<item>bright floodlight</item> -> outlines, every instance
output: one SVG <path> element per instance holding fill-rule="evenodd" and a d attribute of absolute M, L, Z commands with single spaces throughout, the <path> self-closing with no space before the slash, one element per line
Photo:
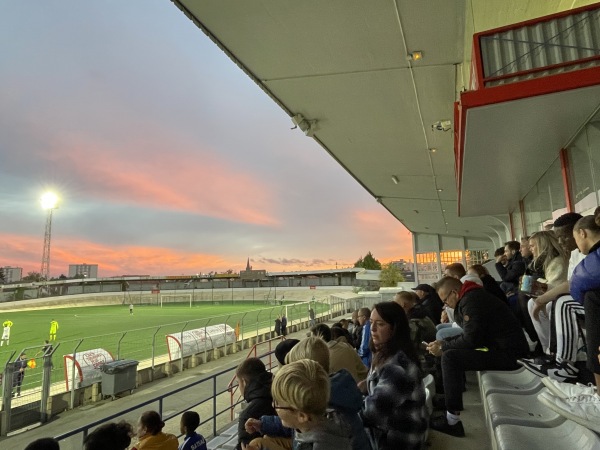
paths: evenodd
<path fill-rule="evenodd" d="M 51 192 L 46 192 L 48 193 L 43 194 L 41 198 L 41 204 L 43 209 L 55 209 L 58 202 L 58 198 L 55 194 Z"/>

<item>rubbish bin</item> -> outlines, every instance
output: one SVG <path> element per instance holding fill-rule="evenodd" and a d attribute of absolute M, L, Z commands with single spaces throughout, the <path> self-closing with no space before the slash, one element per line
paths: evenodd
<path fill-rule="evenodd" d="M 136 381 L 137 367 L 140 362 L 133 360 L 119 360 L 104 364 L 101 368 L 102 374 L 102 388 L 101 386 L 102 395 L 105 396 L 111 395 L 114 400 L 116 394 L 129 390 L 131 394 L 136 386 Z"/>

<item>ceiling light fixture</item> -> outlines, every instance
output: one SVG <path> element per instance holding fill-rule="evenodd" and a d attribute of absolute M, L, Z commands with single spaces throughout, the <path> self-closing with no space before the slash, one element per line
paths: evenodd
<path fill-rule="evenodd" d="M 437 189 L 438 192 L 442 192 L 444 190 L 440 188 Z"/>
<path fill-rule="evenodd" d="M 435 153 L 437 150 L 437 148 L 430 148 L 430 150 L 429 148 L 430 152 Z"/>
<path fill-rule="evenodd" d="M 423 59 L 423 52 L 421 51 L 413 51 L 415 52 L 410 52 L 407 56 L 407 60 L 412 61 L 419 61 Z"/>
<path fill-rule="evenodd" d="M 394 175 L 392 175 L 391 179 L 394 184 L 398 185 L 399 181 L 398 177 Z"/>

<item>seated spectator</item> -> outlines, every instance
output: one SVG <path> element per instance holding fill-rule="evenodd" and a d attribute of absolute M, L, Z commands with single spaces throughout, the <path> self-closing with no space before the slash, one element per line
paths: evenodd
<path fill-rule="evenodd" d="M 328 375 L 324 368 L 317 362 L 305 358 L 288 364 L 280 368 L 275 375 L 272 387 L 273 405 L 284 427 L 292 430 L 292 445 L 294 449 L 332 449 L 347 450 L 351 449 L 349 430 L 339 419 L 338 415 L 332 414 L 326 415 L 330 392 L 330 383 Z M 260 444 L 254 441 L 242 448 L 245 450 L 261 450 Z"/>
<path fill-rule="evenodd" d="M 337 334 L 343 336 L 343 340 L 342 341 L 352 346 L 353 339 L 350 333 L 347 329 L 343 327 L 341 323 L 340 324 L 339 322 L 332 325 L 331 329 L 337 329 Z"/>
<path fill-rule="evenodd" d="M 131 450 L 178 450 L 178 441 L 176 435 L 161 432 L 165 425 L 160 416 L 156 411 L 145 411 L 139 419 L 137 432 L 138 442 Z"/>
<path fill-rule="evenodd" d="M 275 415 L 275 411 L 272 406 L 271 386 L 272 382 L 272 374 L 266 370 L 264 363 L 258 358 L 248 358 L 239 365 L 236 370 L 236 376 L 238 379 L 240 392 L 247 404 L 245 408 L 240 411 L 238 422 L 238 443 L 235 450 L 241 450 L 242 444 L 246 444 L 256 437 L 260 437 L 260 433 L 247 433 L 245 429 L 245 425 L 248 419 L 252 418 L 257 419 L 264 415 Z"/>
<path fill-rule="evenodd" d="M 547 289 L 551 289 L 558 285 L 567 281 L 568 263 L 568 255 L 571 251 L 562 247 L 552 231 L 541 231 L 533 234 L 530 238 L 530 245 L 533 258 L 531 263 L 528 267 L 526 273 L 543 284 L 547 285 Z M 549 353 L 550 335 L 550 305 L 548 305 L 546 312 L 547 313 L 546 320 L 532 320 L 532 324 L 535 329 L 538 338 L 543 352 Z M 533 300 L 527 301 L 527 312 L 526 316 L 531 320 L 531 314 L 535 304 Z M 528 297 L 534 297 L 537 295 L 531 295 Z M 527 325 L 523 328 L 527 329 Z"/>
<path fill-rule="evenodd" d="M 42 438 L 37 440 L 30 443 L 24 450 L 58 450 L 60 449 L 58 441 L 52 438 Z M 123 447 L 124 450 L 127 447 Z"/>
<path fill-rule="evenodd" d="M 463 265 L 462 264 L 457 262 L 458 263 L 453 263 L 446 266 L 444 270 L 444 276 L 450 276 L 455 278 L 460 279 L 466 275 L 467 273 Z"/>
<path fill-rule="evenodd" d="M 330 379 L 331 387 L 328 407 L 338 413 L 340 417 L 350 429 L 352 437 L 351 444 L 353 450 L 369 450 L 370 444 L 359 415 L 362 405 L 362 396 L 355 381 L 347 370 L 341 369 L 335 372 L 331 372 L 330 361 L 330 352 L 323 339 L 316 337 L 304 338 L 288 355 L 286 361 L 289 363 L 303 359 L 309 359 L 317 362 L 327 371 L 331 374 Z"/>
<path fill-rule="evenodd" d="M 358 320 L 362 328 L 362 333 L 360 346 L 358 348 L 358 354 L 366 367 L 369 368 L 371 364 L 371 351 L 369 347 L 370 331 L 370 314 L 371 312 L 369 308 L 364 307 L 359 310 L 358 316 Z"/>
<path fill-rule="evenodd" d="M 500 287 L 497 281 L 490 275 L 488 270 L 484 266 L 479 264 L 476 264 L 469 267 L 467 274 L 472 276 L 476 276 L 480 278 L 483 284 L 484 289 L 489 293 L 494 296 L 507 303 L 507 298 L 505 294 Z"/>
<path fill-rule="evenodd" d="M 352 344 L 348 339 L 352 340 L 351 336 L 350 339 L 343 328 L 338 327 L 334 326 L 329 330 L 331 330 L 331 334 L 332 338 L 330 339 L 349 345 L 351 348 L 355 349 L 354 348 Z"/>
<path fill-rule="evenodd" d="M 398 303 L 403 309 L 409 321 L 410 334 L 410 338 L 418 354 L 422 352 L 422 341 L 428 342 L 435 340 L 436 332 L 436 328 L 432 321 L 425 313 L 416 294 L 408 291 L 403 291 L 396 294 L 394 298 L 394 302 Z"/>
<path fill-rule="evenodd" d="M 375 304 L 372 315 L 372 335 L 370 343 L 374 356 L 371 370 L 366 382 L 359 385 L 366 395 L 363 406 L 363 422 L 369 433 L 373 450 L 421 449 L 424 444 L 427 427 L 427 413 L 425 403 L 425 392 L 417 354 L 409 338 L 409 324 L 403 309 L 396 302 L 384 302 Z"/>
<path fill-rule="evenodd" d="M 285 365 L 285 357 L 289 351 L 300 341 L 297 339 L 285 339 L 279 343 L 276 347 L 274 351 L 275 356 L 278 361 L 280 366 Z"/>
<path fill-rule="evenodd" d="M 533 256 L 529 242 L 530 238 L 530 236 L 525 236 L 521 238 L 520 245 L 520 251 L 526 266 L 527 267 L 530 265 L 533 260 Z"/>
<path fill-rule="evenodd" d="M 204 437 L 196 432 L 196 430 L 200 423 L 200 417 L 198 413 L 193 411 L 187 411 L 182 414 L 180 425 L 180 431 L 184 436 L 184 442 L 180 445 L 178 450 L 207 450 L 206 441 Z"/>
<path fill-rule="evenodd" d="M 128 423 L 124 421 L 117 423 L 107 423 L 102 425 L 97 428 L 86 437 L 84 441 L 84 450 L 104 450 L 109 449 L 120 450 L 124 450 L 128 449 L 131 442 L 131 439 L 134 435 L 133 427 Z"/>
<path fill-rule="evenodd" d="M 427 315 L 432 321 L 436 325 L 440 323 L 441 316 L 443 305 L 433 287 L 427 284 L 419 284 L 417 287 L 412 289 L 419 298 L 420 303 Z"/>
<path fill-rule="evenodd" d="M 525 274 L 526 266 L 520 251 L 520 243 L 516 241 L 509 241 L 505 243 L 505 252 L 504 257 L 498 256 L 496 259 L 496 269 L 502 280 L 500 286 L 507 295 L 515 295 L 518 291 L 520 277 Z"/>
<path fill-rule="evenodd" d="M 556 333 L 556 353 L 554 358 L 546 363 L 533 360 L 523 360 L 522 364 L 528 370 L 540 376 L 547 376 L 562 382 L 568 381 L 573 382 L 578 379 L 579 371 L 575 364 L 577 358 L 579 334 L 578 318 L 585 318 L 584 296 L 586 291 L 593 291 L 600 288 L 600 278 L 596 275 L 600 274 L 600 266 L 596 266 L 598 259 L 597 249 L 600 248 L 600 228 L 596 225 L 594 216 L 587 216 L 578 220 L 573 229 L 574 238 L 579 249 L 586 257 L 574 269 L 570 284 L 571 296 L 562 296 L 556 301 L 554 313 L 554 325 Z M 593 330 L 591 336 L 594 340 L 595 330 Z M 587 343 L 592 349 L 595 344 Z M 598 328 L 596 324 L 590 328 Z M 595 370 L 595 363 L 591 366 Z"/>
<path fill-rule="evenodd" d="M 559 311 L 565 302 L 569 303 L 572 299 L 569 294 L 569 280 L 575 268 L 584 257 L 578 248 L 573 236 L 573 229 L 576 223 L 583 216 L 575 213 L 566 213 L 555 220 L 553 230 L 565 254 L 570 254 L 567 272 L 567 281 L 557 282 L 555 286 L 550 287 L 547 292 L 534 299 L 527 299 L 525 303 L 525 310 L 534 329 L 531 333 L 527 320 L 523 324 L 532 340 L 538 340 L 543 353 L 548 354 L 557 352 L 555 347 L 551 348 L 550 333 L 555 326 L 551 325 L 551 309 L 558 307 Z M 558 316 L 554 314 L 554 321 Z M 523 309 L 522 302 L 519 308 Z"/>
<path fill-rule="evenodd" d="M 347 370 L 356 382 L 366 379 L 368 371 L 355 349 L 345 342 L 341 342 L 341 339 L 346 340 L 342 337 L 337 340 L 332 339 L 332 335 L 335 330 L 339 330 L 338 326 L 330 328 L 325 324 L 319 324 L 311 329 L 312 335 L 320 338 L 326 343 L 329 353 L 329 359 L 328 370 L 331 375 L 342 369 Z"/>
<path fill-rule="evenodd" d="M 429 344 L 427 349 L 432 355 L 441 357 L 442 372 L 447 414 L 431 420 L 431 428 L 460 438 L 465 435 L 464 428 L 460 418 L 460 412 L 463 408 L 462 397 L 465 371 L 476 370 L 514 370 L 518 368 L 517 359 L 528 354 L 528 346 L 518 322 L 506 304 L 485 291 L 480 285 L 470 281 L 463 282 L 451 277 L 443 277 L 437 285 L 438 293 L 446 305 L 455 309 L 455 318 L 463 330 L 462 334 L 442 341 L 437 340 Z"/>

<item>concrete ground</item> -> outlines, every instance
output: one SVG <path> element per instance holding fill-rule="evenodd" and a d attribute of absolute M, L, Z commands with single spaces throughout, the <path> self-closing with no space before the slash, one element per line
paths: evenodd
<path fill-rule="evenodd" d="M 4 438 L 0 438 L 0 448 L 4 449 L 19 450 L 24 449 L 27 444 L 41 437 L 56 436 L 129 408 L 179 388 L 183 388 L 209 375 L 235 366 L 248 355 L 248 351 L 244 350 L 235 354 L 223 357 L 171 377 L 141 386 L 134 393 L 112 401 L 107 400 L 61 413 L 44 425 Z M 476 375 L 472 373 L 467 382 L 468 389 L 465 395 L 465 410 L 462 415 L 467 435 L 465 438 L 455 438 L 432 431 L 429 438 L 428 448 L 432 450 L 460 449 L 465 450 L 486 450 L 491 448 L 487 432 Z M 163 405 L 164 415 L 188 408 L 192 404 L 210 396 L 213 390 L 212 382 L 191 388 L 169 398 Z M 115 420 L 124 419 L 134 424 L 143 410 L 158 409 L 158 403 L 151 403 L 138 410 L 122 416 Z M 81 437 L 61 440 L 61 450 L 81 450 Z M 223 391 L 233 376 L 233 371 L 216 379 L 217 391 Z M 230 393 L 224 393 L 217 398 L 217 410 L 223 409 L 231 403 Z M 217 430 L 225 429 L 232 421 L 228 412 L 221 415 L 217 422 Z M 200 413 L 201 418 L 208 417 L 212 409 L 212 401 L 193 409 Z M 168 422 L 164 431 L 179 434 L 177 418 Z M 213 424 L 208 423 L 199 430 L 202 434 L 211 435 Z M 288 336 L 300 339 L 307 335 L 305 329 Z M 258 353 L 265 353 L 264 348 Z"/>

